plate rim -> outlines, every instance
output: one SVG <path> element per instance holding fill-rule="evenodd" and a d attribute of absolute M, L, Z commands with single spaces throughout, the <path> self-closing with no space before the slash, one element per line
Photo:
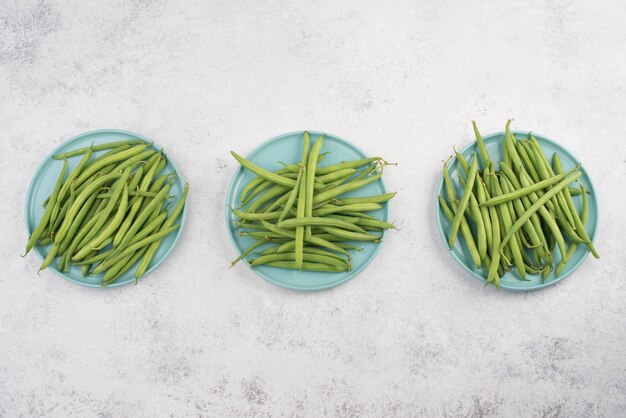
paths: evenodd
<path fill-rule="evenodd" d="M 273 284 L 283 288 L 301 292 L 313 292 L 325 290 L 338 286 L 354 278 L 364 271 L 380 252 L 388 234 L 388 230 L 384 230 L 380 241 L 374 250 L 374 252 L 363 264 L 360 269 L 351 271 L 347 276 L 337 281 L 328 284 L 304 288 L 283 283 L 276 280 L 256 269 L 250 268 L 256 275 Z M 245 158 L 248 159 L 268 145 L 289 136 L 296 135 L 301 135 L 306 132 L 313 136 L 323 134 L 337 140 L 360 153 L 367 158 L 368 154 L 351 142 L 333 133 L 311 130 L 298 130 L 281 134 L 264 141 L 250 151 Z M 227 233 L 232 244 L 239 256 L 241 252 L 231 232 L 231 221 L 228 204 L 230 195 L 235 192 L 233 189 L 236 178 L 246 169 L 239 164 L 232 176 L 226 192 L 225 218 Z M 390 206 L 388 201 L 382 208 L 388 221 L 390 212 Z M 387 188 L 382 176 L 379 180 L 383 189 L 383 193 L 387 193 Z"/>
<path fill-rule="evenodd" d="M 447 245 L 447 238 L 444 233 L 441 221 L 441 209 L 438 200 L 440 193 L 444 189 L 443 176 L 441 176 L 438 186 L 435 191 L 435 215 L 437 224 L 437 228 L 442 239 L 443 247 L 462 268 L 473 277 L 486 285 L 486 279 L 465 265 L 454 252 L 449 249 Z M 579 268 L 589 255 L 591 251 L 586 251 L 577 263 L 567 272 L 558 277 L 546 282 L 537 284 L 524 288 L 510 286 L 507 284 L 500 284 L 500 288 L 515 292 L 524 292 L 540 290 L 554 285 L 567 278 Z M 595 186 L 589 173 L 581 163 L 582 169 L 588 179 L 590 191 L 594 197 L 596 209 L 596 219 L 595 226 L 592 231 L 591 242 L 595 243 L 600 222 L 599 205 Z M 515 130 L 511 130 L 512 134 L 527 135 L 531 132 L 535 138 L 543 140 L 552 144 L 558 148 L 565 150 L 576 161 L 580 161 L 570 150 L 548 136 L 533 131 Z M 493 137 L 504 135 L 505 131 L 501 131 L 482 136 L 483 140 L 489 139 Z M 475 146 L 477 141 L 474 140 L 459 150 L 460 154 Z M 456 154 L 449 159 L 449 164 L 456 161 Z"/>
<path fill-rule="evenodd" d="M 105 133 L 116 133 L 129 135 L 148 142 L 154 146 L 159 147 L 154 141 L 143 135 L 131 131 L 120 129 L 107 129 L 105 128 L 84 132 L 74 136 L 64 141 L 56 147 L 42 159 L 32 175 L 25 195 L 24 214 L 24 222 L 26 231 L 29 237 L 31 233 L 28 226 L 29 207 L 28 202 L 33 190 L 35 184 L 35 180 L 47 161 L 57 154 L 60 149 L 71 142 L 90 135 Z M 180 224 L 171 246 L 163 256 L 152 266 L 148 268 L 141 278 L 143 280 L 166 260 L 177 245 L 183 231 L 187 213 L 188 204 L 186 202 L 179 217 Z M 57 275 L 72 283 L 91 288 L 114 288 L 130 284 L 134 282 L 131 278 L 127 281 L 115 282 L 107 286 L 103 286 L 99 284 L 83 282 L 67 276 L 52 264 L 48 268 Z M 186 181 L 179 168 L 173 160 L 166 153 L 168 161 L 176 171 L 177 175 L 184 187 Z M 37 251 L 35 246 L 33 249 L 42 262 L 45 258 Z"/>

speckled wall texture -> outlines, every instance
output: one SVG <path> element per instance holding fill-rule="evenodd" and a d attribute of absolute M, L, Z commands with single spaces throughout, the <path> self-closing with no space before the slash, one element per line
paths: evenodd
<path fill-rule="evenodd" d="M 0 210 L 0 417 L 159 417 L 164 416 L 267 417 L 626 417 L 626 258 L 625 254 L 626 98 L 626 5 L 621 1 L 314 1 L 69 1 L 1 0 L 0 5 L 0 163 L 4 182 Z M 245 265 L 227 269 L 236 253 L 228 241 L 223 214 L 226 187 L 237 166 L 227 151 L 234 149 L 245 154 L 262 141 L 282 133 L 302 129 L 324 130 L 351 140 L 370 154 L 381 154 L 400 165 L 386 174 L 389 188 L 399 193 L 390 210 L 397 226 L 370 267 L 356 279 L 330 291 L 308 294 L 284 290 L 259 279 Z M 434 226 L 435 190 L 442 162 L 453 149 L 471 141 L 470 119 L 477 119 L 484 133 L 499 131 L 509 116 L 517 129 L 533 129 L 556 139 L 580 158 L 596 183 L 601 223 L 597 243 L 603 259 L 589 259 L 574 275 L 554 287 L 528 294 L 487 289 L 463 272 L 448 254 Z M 179 246 L 163 266 L 137 286 L 103 290 L 75 286 L 47 271 L 37 277 L 37 256 L 19 257 L 26 239 L 23 215 L 24 196 L 33 171 L 52 148 L 78 133 L 99 128 L 121 128 L 148 135 L 165 147 L 191 184 L 188 222 Z"/>

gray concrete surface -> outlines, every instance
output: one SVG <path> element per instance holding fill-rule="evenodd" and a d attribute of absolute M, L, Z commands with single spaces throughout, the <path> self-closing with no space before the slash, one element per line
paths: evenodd
<path fill-rule="evenodd" d="M 0 206 L 0 416 L 95 417 L 219 416 L 340 417 L 624 417 L 626 407 L 626 258 L 624 250 L 626 72 L 624 2 L 549 1 L 291 2 L 60 1 L 4 0 L 0 2 L 0 164 L 4 186 Z M 392 206 L 392 219 L 402 229 L 391 234 L 374 263 L 355 280 L 327 292 L 305 294 L 284 290 L 261 280 L 243 265 L 227 269 L 235 252 L 228 240 L 222 214 L 226 187 L 237 166 L 227 151 L 248 152 L 260 142 L 281 133 L 302 129 L 324 130 L 350 139 L 368 152 L 399 162 L 399 168 L 388 171 L 387 185 L 400 193 Z M 525 294 L 485 289 L 455 265 L 434 228 L 434 195 L 442 159 L 471 139 L 470 119 L 477 119 L 484 133 L 500 130 L 509 116 L 517 129 L 533 129 L 557 139 L 581 159 L 596 182 L 601 212 L 598 246 L 602 260 L 589 259 L 571 278 L 546 290 Z M 26 239 L 23 216 L 25 192 L 35 168 L 53 147 L 80 132 L 109 127 L 128 129 L 154 138 L 175 159 L 192 185 L 187 228 L 174 254 L 157 272 L 137 286 L 106 290 L 82 288 L 47 272 L 37 277 L 37 256 L 19 257 Z"/>

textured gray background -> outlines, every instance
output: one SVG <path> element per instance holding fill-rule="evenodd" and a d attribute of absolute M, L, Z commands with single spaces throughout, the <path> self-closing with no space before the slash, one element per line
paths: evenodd
<path fill-rule="evenodd" d="M 550 1 L 468 2 L 437 1 L 403 2 L 326 1 L 290 2 L 46 1 L 1 0 L 0 5 L 0 162 L 4 183 L 0 207 L 0 416 L 316 416 L 621 417 L 626 409 L 626 258 L 624 250 L 626 72 L 624 2 Z M 367 151 L 401 163 L 387 174 L 387 185 L 400 193 L 392 206 L 392 219 L 402 229 L 392 233 L 372 265 L 355 280 L 329 291 L 305 294 L 284 290 L 261 280 L 243 265 L 227 269 L 235 253 L 227 238 L 223 217 L 225 189 L 237 166 L 227 152 L 233 148 L 245 154 L 262 141 L 285 132 L 304 129 L 326 130 L 352 140 Z M 434 227 L 434 195 L 442 159 L 471 140 L 470 120 L 476 118 L 484 133 L 501 130 L 507 117 L 515 117 L 514 128 L 536 130 L 559 140 L 583 161 L 597 186 L 601 225 L 597 242 L 603 260 L 589 259 L 572 277 L 551 288 L 526 295 L 486 289 L 454 265 Z M 52 148 L 80 132 L 109 127 L 128 129 L 154 138 L 175 159 L 192 185 L 187 226 L 175 253 L 158 271 L 137 286 L 103 290 L 79 287 L 47 272 L 37 277 L 37 256 L 18 257 L 26 241 L 22 205 L 32 172 Z"/>

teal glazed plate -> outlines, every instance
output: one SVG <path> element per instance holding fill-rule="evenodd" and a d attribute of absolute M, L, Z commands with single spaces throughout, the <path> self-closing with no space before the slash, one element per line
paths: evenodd
<path fill-rule="evenodd" d="M 572 273 L 581 265 L 590 252 L 584 245 L 580 245 L 560 275 L 555 275 L 554 269 L 544 283 L 539 275 L 527 275 L 528 281 L 524 281 L 512 272 L 508 272 L 501 278 L 500 287 L 510 290 L 517 291 L 537 290 L 554 284 L 564 279 Z M 598 226 L 598 209 L 597 196 L 592 181 L 582 165 L 583 176 L 578 180 L 589 190 L 588 201 L 589 215 L 586 228 L 591 239 L 595 242 Z M 470 274 L 481 281 L 486 282 L 487 271 L 475 267 L 463 238 L 459 237 L 456 241 L 454 248 L 450 250 L 452 257 Z M 533 136 L 539 141 L 550 162 L 554 152 L 558 153 L 565 171 L 576 166 L 580 161 L 567 150 L 554 141 L 545 136 L 533 132 Z M 491 134 L 483 137 L 487 149 L 494 160 L 501 160 L 503 153 L 503 144 L 504 132 Z M 435 199 L 437 224 L 445 247 L 448 250 L 447 237 L 450 228 L 450 224 L 440 207 L 436 195 Z M 456 187 L 457 193 L 462 194 L 457 175 L 458 163 L 453 156 L 448 165 L 450 174 Z M 469 159 L 473 152 L 479 152 L 475 141 L 462 149 L 460 153 Z M 528 131 L 511 131 L 519 138 L 527 138 Z M 557 247 L 554 251 L 555 266 L 562 258 Z M 445 191 L 442 177 L 438 190 L 438 195 L 445 195 Z M 580 212 L 581 204 L 581 196 L 572 196 Z M 576 183 L 571 185 L 575 187 Z"/>
<path fill-rule="evenodd" d="M 34 174 L 27 192 L 25 210 L 25 219 L 27 232 L 29 236 L 43 215 L 44 209 L 42 205 L 51 192 L 62 167 L 64 161 L 53 159 L 54 155 L 97 144 L 126 140 L 139 139 L 151 143 L 151 140 L 141 135 L 122 130 L 108 129 L 83 133 L 67 141 L 58 147 L 49 155 L 45 159 Z M 186 216 L 187 205 L 186 204 L 178 220 L 180 228 L 164 238 L 148 269 L 143 277 L 156 269 L 165 259 L 171 253 L 182 233 Z M 67 272 L 61 272 L 58 268 L 59 257 L 52 262 L 49 268 L 62 277 L 74 283 L 90 287 L 101 287 L 102 274 L 92 276 L 82 277 L 80 266 L 71 266 Z M 168 156 L 167 164 L 161 173 L 169 172 L 178 174 L 174 179 L 168 195 L 174 196 L 173 201 L 178 201 L 182 195 L 185 183 L 178 168 Z M 136 265 L 124 273 L 116 282 L 106 287 L 115 287 L 135 282 L 134 274 Z M 33 247 L 33 251 L 43 260 L 51 247 L 51 245 Z M 81 156 L 68 158 L 68 173 L 79 164 Z M 109 150 L 94 153 L 94 157 L 98 156 Z M 152 144 L 152 149 L 160 149 L 157 145 Z"/>
<path fill-rule="evenodd" d="M 257 275 L 270 282 L 286 288 L 307 291 L 313 291 L 331 288 L 347 281 L 362 272 L 379 252 L 383 243 L 374 243 L 352 242 L 351 244 L 362 247 L 363 251 L 351 251 L 353 271 L 336 273 L 326 272 L 297 271 L 265 266 L 259 266 L 252 269 Z M 293 163 L 299 162 L 302 153 L 303 131 L 284 134 L 262 144 L 248 155 L 247 159 L 269 171 L 279 170 L 283 166 L 278 162 Z M 241 237 L 234 224 L 234 216 L 227 206 L 240 207 L 239 197 L 243 188 L 256 175 L 240 166 L 229 186 L 227 193 L 226 221 L 229 236 L 237 252 L 233 259 L 256 241 L 249 237 Z M 348 160 L 367 158 L 366 154 L 348 141 L 331 134 L 326 133 L 321 153 L 329 152 L 319 167 L 336 164 Z M 383 181 L 379 180 L 360 189 L 343 195 L 347 197 L 367 196 L 386 193 Z M 388 222 L 389 210 L 387 201 L 379 211 L 370 212 L 374 217 Z M 322 132 L 309 131 L 312 145 Z M 254 255 L 249 255 L 245 261 L 252 259 Z M 262 251 L 266 246 L 262 246 L 257 251 Z M 384 231 L 382 241 L 387 236 Z"/>

